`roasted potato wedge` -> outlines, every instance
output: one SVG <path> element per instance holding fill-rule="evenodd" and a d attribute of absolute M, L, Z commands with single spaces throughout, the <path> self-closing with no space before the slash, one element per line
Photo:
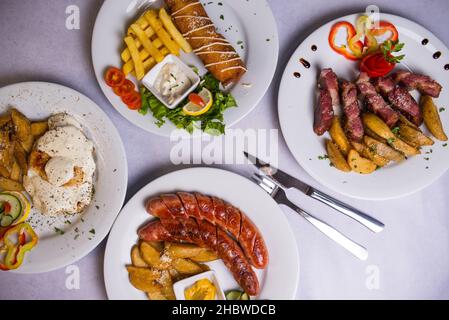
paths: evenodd
<path fill-rule="evenodd" d="M 14 156 L 24 175 L 25 174 L 26 174 L 28 170 L 27 157 L 26 151 L 23 148 L 21 144 L 17 143 L 15 145 L 14 152 Z"/>
<path fill-rule="evenodd" d="M 158 270 L 154 270 L 150 268 L 142 268 L 131 266 L 126 266 L 129 274 L 129 278 L 131 283 L 136 289 L 141 290 L 145 292 L 150 292 L 154 291 L 154 282 L 160 278 L 160 273 Z"/>
<path fill-rule="evenodd" d="M 23 191 L 24 189 L 21 183 L 18 182 L 8 178 L 0 177 L 0 190 L 15 191 Z"/>
<path fill-rule="evenodd" d="M 10 172 L 5 168 L 6 167 L 2 165 L 4 164 L 0 164 L 0 175 L 5 178 L 9 178 L 10 176 Z"/>
<path fill-rule="evenodd" d="M 448 137 L 444 131 L 437 107 L 434 103 L 432 98 L 425 95 L 421 97 L 420 102 L 422 109 L 424 122 L 426 126 L 435 138 L 441 141 L 447 141 Z"/>
<path fill-rule="evenodd" d="M 169 272 L 166 270 L 162 271 L 161 270 L 161 275 L 157 282 L 162 286 L 161 291 L 167 300 L 176 300 L 176 299 L 173 288 L 173 282 Z"/>
<path fill-rule="evenodd" d="M 406 125 L 415 129 L 419 131 L 421 131 L 421 129 L 409 120 L 403 115 L 399 113 L 399 124 L 402 125 Z"/>
<path fill-rule="evenodd" d="M 149 299 L 152 300 L 167 300 L 167 299 L 162 292 L 163 288 L 161 284 L 155 282 L 152 287 L 151 290 L 146 292 Z"/>
<path fill-rule="evenodd" d="M 344 172 L 348 172 L 352 170 L 351 169 L 347 162 L 344 156 L 336 144 L 332 141 L 331 140 L 327 140 L 326 144 L 326 148 L 328 156 L 330 161 L 334 166 L 336 168 Z"/>
<path fill-rule="evenodd" d="M 19 182 L 21 182 L 21 169 L 17 161 L 14 161 L 11 172 L 10 177 L 10 179 Z"/>
<path fill-rule="evenodd" d="M 364 136 L 364 141 L 366 145 L 369 149 L 372 152 L 378 155 L 391 161 L 399 162 L 405 160 L 405 158 L 403 154 L 397 151 L 386 144 L 383 143 L 375 139 L 368 136 Z"/>
<path fill-rule="evenodd" d="M 171 264 L 175 270 L 177 270 L 179 273 L 193 275 L 206 271 L 205 265 L 201 265 L 192 261 L 188 259 L 176 258 L 178 259 L 173 259 Z"/>
<path fill-rule="evenodd" d="M 411 156 L 415 155 L 420 154 L 419 150 L 409 145 L 397 137 L 395 135 L 385 123 L 380 118 L 375 115 L 371 113 L 365 113 L 362 115 L 362 119 L 365 126 L 381 137 L 387 140 L 387 143 L 397 150 L 403 153 L 407 156 Z"/>
<path fill-rule="evenodd" d="M 8 114 L 0 116 L 0 127 L 2 127 L 11 121 L 11 114 Z"/>
<path fill-rule="evenodd" d="M 149 267 L 149 265 L 145 262 L 141 256 L 139 247 L 138 245 L 134 245 L 131 251 L 131 260 L 134 267 L 143 267 L 141 268 Z"/>
<path fill-rule="evenodd" d="M 203 249 L 198 246 L 191 244 L 174 243 L 166 242 L 165 245 L 165 249 L 169 255 L 171 257 L 175 259 L 176 258 L 190 258 L 199 255 Z"/>
<path fill-rule="evenodd" d="M 361 157 L 359 153 L 356 150 L 352 149 L 348 154 L 348 156 L 347 161 L 352 170 L 352 171 L 356 172 L 360 174 L 369 174 L 373 172 L 377 169 L 377 165 L 375 163 L 368 159 Z"/>
<path fill-rule="evenodd" d="M 155 249 L 161 253 L 164 249 L 164 244 L 163 242 L 149 241 L 144 241 L 150 245 Z"/>
<path fill-rule="evenodd" d="M 40 137 L 41 136 L 47 131 L 48 131 L 48 122 L 46 121 L 41 121 L 39 122 L 35 122 L 31 123 L 31 134 L 36 137 Z"/>
<path fill-rule="evenodd" d="M 27 140 L 29 135 L 31 135 L 31 127 L 30 122 L 22 113 L 15 109 L 12 109 L 11 113 L 11 117 L 15 127 L 17 136 L 20 141 L 25 141 Z"/>
<path fill-rule="evenodd" d="M 339 148 L 341 152 L 344 156 L 347 156 L 351 148 L 351 146 L 347 137 L 342 127 L 340 118 L 337 116 L 335 116 L 332 121 L 332 124 L 329 133 L 332 139 Z"/>
<path fill-rule="evenodd" d="M 390 160 L 379 155 L 375 152 L 369 148 L 365 144 L 352 141 L 352 145 L 357 152 L 362 156 L 374 162 L 378 167 L 382 167 L 388 164 Z"/>
<path fill-rule="evenodd" d="M 406 142 L 407 143 L 415 147 L 415 148 L 423 146 L 429 146 L 434 144 L 434 141 L 430 138 L 414 127 L 407 126 L 409 125 L 400 124 L 399 127 L 399 131 L 398 131 L 400 138 Z"/>
<path fill-rule="evenodd" d="M 166 262 L 161 261 L 161 253 L 151 245 L 150 244 L 146 242 L 142 242 L 140 245 L 140 252 L 141 256 L 145 263 L 146 263 L 150 266 L 157 269 L 167 269 L 170 265 Z"/>
<path fill-rule="evenodd" d="M 195 262 L 202 263 L 207 262 L 214 261 L 218 259 L 218 256 L 212 251 L 208 249 L 204 249 L 200 254 L 190 258 L 192 260 Z"/>
<path fill-rule="evenodd" d="M 381 142 L 386 144 L 387 142 L 387 140 L 381 137 L 374 132 L 372 130 L 365 126 L 364 131 L 365 135 L 368 136 L 369 136 Z"/>
<path fill-rule="evenodd" d="M 28 153 L 30 153 L 32 149 L 34 142 L 34 137 L 33 135 L 29 135 L 27 139 L 24 141 L 20 141 L 20 143 L 23 149 Z"/>

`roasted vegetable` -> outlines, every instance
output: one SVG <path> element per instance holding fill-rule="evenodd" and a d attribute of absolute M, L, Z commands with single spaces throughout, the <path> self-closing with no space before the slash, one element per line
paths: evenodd
<path fill-rule="evenodd" d="M 356 150 L 352 149 L 348 154 L 347 161 L 349 165 L 353 171 L 362 174 L 369 174 L 373 172 L 377 169 L 377 165 L 375 163 L 368 159 L 361 157 L 359 153 Z"/>
<path fill-rule="evenodd" d="M 421 97 L 420 102 L 422 109 L 424 122 L 426 126 L 435 138 L 441 141 L 447 141 L 448 137 L 444 131 L 437 107 L 434 103 L 432 98 L 425 95 Z"/>
<path fill-rule="evenodd" d="M 375 139 L 368 136 L 364 136 L 364 141 L 366 145 L 369 149 L 372 152 L 384 158 L 392 161 L 399 162 L 405 160 L 405 158 L 403 154 L 395 150 L 386 144 L 383 143 Z"/>
<path fill-rule="evenodd" d="M 21 183 L 19 183 L 16 181 L 2 177 L 0 177 L 0 190 L 3 191 L 23 191 L 24 189 Z"/>
<path fill-rule="evenodd" d="M 26 141 L 31 134 L 30 121 L 21 113 L 17 110 L 12 108 L 11 113 L 11 117 L 15 127 L 17 136 L 20 141 Z"/>
<path fill-rule="evenodd" d="M 352 145 L 357 152 L 362 156 L 369 159 L 375 163 L 378 167 L 382 167 L 388 164 L 390 160 L 381 156 L 375 152 L 375 150 L 370 149 L 368 146 L 362 143 L 354 142 L 352 142 Z"/>
<path fill-rule="evenodd" d="M 133 266 L 138 267 L 143 267 L 141 268 L 149 267 L 149 265 L 145 262 L 141 256 L 139 247 L 140 246 L 136 245 L 132 248 L 131 253 L 131 259 Z"/>
<path fill-rule="evenodd" d="M 43 121 L 39 122 L 33 122 L 31 125 L 31 134 L 36 137 L 38 137 L 44 134 L 48 129 L 48 122 L 46 121 Z"/>
<path fill-rule="evenodd" d="M 334 167 L 344 172 L 348 172 L 352 170 L 346 161 L 346 160 L 344 156 L 336 144 L 332 141 L 331 140 L 327 140 L 326 145 L 327 152 L 329 159 Z"/>
<path fill-rule="evenodd" d="M 349 142 L 341 125 L 340 117 L 336 116 L 332 119 L 332 124 L 330 129 L 329 132 L 332 139 L 339 148 L 343 155 L 346 156 L 349 152 L 351 148 L 351 146 Z"/>
<path fill-rule="evenodd" d="M 388 144 L 397 150 L 403 153 L 407 156 L 410 156 L 420 154 L 419 150 L 409 145 L 396 136 L 384 122 L 380 118 L 375 115 L 371 113 L 366 113 L 362 115 L 362 119 L 365 126 L 372 130 L 375 133 L 386 140 Z"/>
<path fill-rule="evenodd" d="M 399 128 L 398 135 L 399 133 L 399 137 L 407 143 L 415 147 L 415 148 L 423 146 L 429 146 L 434 144 L 434 141 L 418 130 L 413 127 L 407 126 L 409 125 L 400 124 L 398 128 Z"/>

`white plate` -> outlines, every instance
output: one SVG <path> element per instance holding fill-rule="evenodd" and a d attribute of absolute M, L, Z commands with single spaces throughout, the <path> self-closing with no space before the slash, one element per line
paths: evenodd
<path fill-rule="evenodd" d="M 32 209 L 28 220 L 35 229 L 39 236 L 39 243 L 31 252 L 27 253 L 24 264 L 15 272 L 22 273 L 35 273 L 46 272 L 66 266 L 82 258 L 95 248 L 106 236 L 123 204 L 127 185 L 127 165 L 124 148 L 120 136 L 112 123 L 103 111 L 90 99 L 78 92 L 66 87 L 52 83 L 36 82 L 24 82 L 0 88 L 0 113 L 4 113 L 12 107 L 16 108 L 32 120 L 43 120 L 56 113 L 66 112 L 78 119 L 86 136 L 94 142 L 96 162 L 97 167 L 94 184 L 95 192 L 92 202 L 83 213 L 67 217 L 62 216 L 57 218 L 46 217 Z M 63 235 L 55 231 L 55 227 L 63 231 Z"/>
<path fill-rule="evenodd" d="M 205 9 L 221 33 L 231 42 L 246 64 L 248 71 L 237 84 L 229 90 L 236 99 L 238 107 L 227 110 L 224 115 L 227 127 L 232 126 L 244 117 L 256 106 L 267 90 L 272 80 L 277 64 L 279 44 L 276 23 L 269 7 L 265 0 L 250 1 L 232 0 L 214 0 L 205 2 Z M 155 121 L 150 112 L 145 117 L 135 111 L 129 110 L 104 82 L 104 72 L 110 66 L 121 66 L 120 52 L 123 47 L 123 36 L 129 24 L 138 14 L 138 9 L 127 10 L 133 0 L 106 0 L 98 13 L 92 37 L 92 56 L 96 77 L 101 88 L 113 107 L 132 123 L 147 131 L 164 136 L 169 136 L 176 127 L 168 121 L 160 128 L 155 125 Z M 205 72 L 202 62 L 192 53 L 187 55 L 181 53 L 181 59 L 190 65 L 194 65 L 200 68 L 201 73 Z M 250 89 L 241 84 L 251 84 Z M 243 50 L 238 44 L 242 40 Z M 221 14 L 224 18 L 220 19 Z"/>
<path fill-rule="evenodd" d="M 146 295 L 132 286 L 129 281 L 128 274 L 125 266 L 131 264 L 130 253 L 132 246 L 138 242 L 137 229 L 152 218 L 144 208 L 145 200 L 160 193 L 178 191 L 196 191 L 220 197 L 239 208 L 249 216 L 259 229 L 263 236 L 269 250 L 270 260 L 269 264 L 265 270 L 256 270 L 260 282 L 261 292 L 257 299 L 294 299 L 299 279 L 299 260 L 296 242 L 292 231 L 282 211 L 272 198 L 254 183 L 238 175 L 223 170 L 208 168 L 192 168 L 174 172 L 161 177 L 153 181 L 139 191 L 125 206 L 113 226 L 107 244 L 104 263 L 104 274 L 107 293 L 110 299 L 146 299 Z M 208 264 L 216 272 L 217 276 L 224 291 L 238 288 L 237 284 L 223 262 L 219 260 Z"/>
<path fill-rule="evenodd" d="M 398 197 L 413 193 L 429 185 L 444 173 L 449 168 L 449 147 L 443 147 L 443 143 L 436 140 L 435 146 L 423 148 L 423 153 L 399 164 L 390 165 L 370 175 L 361 175 L 354 173 L 343 173 L 330 166 L 328 160 L 319 160 L 318 156 L 325 154 L 324 137 L 317 137 L 313 131 L 313 112 L 316 102 L 315 95 L 318 76 L 321 68 L 332 67 L 339 77 L 354 80 L 358 75 L 357 65 L 332 51 L 328 43 L 328 36 L 331 26 L 337 21 L 348 21 L 354 24 L 358 14 L 353 14 L 330 22 L 313 32 L 295 51 L 285 69 L 279 91 L 278 104 L 280 122 L 283 134 L 290 150 L 301 166 L 317 181 L 339 193 L 356 198 L 378 200 Z M 412 21 L 393 15 L 381 14 L 380 18 L 394 24 L 398 28 L 400 42 L 406 43 L 403 52 L 406 56 L 402 64 L 416 72 L 426 74 L 438 81 L 444 87 L 439 99 L 435 99 L 436 104 L 446 108 L 449 100 L 449 72 L 443 67 L 448 61 L 449 49 L 430 32 Z M 449 111 L 440 113 L 443 124 L 449 131 Z M 305 59 L 311 63 L 311 69 L 305 69 L 299 61 L 300 57 Z M 442 58 L 434 59 L 432 54 L 441 50 Z M 420 43 L 426 37 L 430 42 L 425 46 Z M 294 72 L 300 72 L 301 78 L 294 77 Z M 312 45 L 318 46 L 316 51 L 311 50 Z M 433 153 L 426 154 L 431 148 Z"/>

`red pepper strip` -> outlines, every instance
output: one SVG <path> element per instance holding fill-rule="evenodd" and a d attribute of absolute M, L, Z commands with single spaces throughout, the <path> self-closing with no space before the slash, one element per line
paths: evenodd
<path fill-rule="evenodd" d="M 391 32 L 391 36 L 387 40 L 397 41 L 399 38 L 399 34 L 395 26 L 389 22 L 385 21 L 381 21 L 379 22 L 379 26 L 380 27 L 371 29 L 371 34 L 374 36 L 381 36 L 385 34 L 385 33 L 389 31 Z"/>
<path fill-rule="evenodd" d="M 335 39 L 338 32 L 341 28 L 345 28 L 347 32 L 347 39 L 348 43 L 355 35 L 356 31 L 353 25 L 345 21 L 341 21 L 333 25 L 329 34 L 328 41 L 330 46 L 334 51 L 350 60 L 356 61 L 359 59 L 353 53 L 348 50 L 346 45 L 339 46 L 335 44 Z M 356 45 L 361 47 L 360 52 L 363 46 L 363 43 L 359 41 Z"/>
<path fill-rule="evenodd" d="M 28 223 L 22 223 L 9 229 L 4 235 L 3 240 L 4 244 L 7 248 L 7 252 L 4 261 L 0 262 L 0 267 L 3 271 L 6 267 L 6 270 L 11 270 L 16 269 L 22 264 L 24 259 L 25 253 L 31 250 L 36 245 L 38 241 L 38 237 L 32 228 Z M 18 243 L 14 243 L 11 238 L 14 236 L 18 238 Z M 29 240 L 26 239 L 28 235 Z"/>

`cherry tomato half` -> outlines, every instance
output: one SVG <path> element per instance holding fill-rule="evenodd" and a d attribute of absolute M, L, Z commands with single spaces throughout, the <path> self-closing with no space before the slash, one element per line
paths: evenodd
<path fill-rule="evenodd" d="M 201 96 L 195 93 L 191 93 L 188 97 L 189 101 L 198 106 L 203 107 L 205 106 L 205 103 Z"/>
<path fill-rule="evenodd" d="M 118 87 L 122 85 L 125 81 L 125 74 L 119 69 L 115 67 L 110 67 L 106 72 L 105 77 L 105 81 L 108 86 L 113 87 Z"/>
<path fill-rule="evenodd" d="M 123 84 L 122 85 L 117 87 L 113 87 L 113 90 L 115 94 L 119 96 L 123 96 L 128 94 L 134 91 L 135 86 L 133 82 L 127 79 L 125 79 Z"/>
<path fill-rule="evenodd" d="M 122 97 L 122 101 L 127 105 L 129 109 L 133 110 L 137 110 L 141 108 L 142 100 L 141 102 L 141 97 L 140 93 L 136 92 L 137 91 L 133 91 L 123 96 Z"/>

